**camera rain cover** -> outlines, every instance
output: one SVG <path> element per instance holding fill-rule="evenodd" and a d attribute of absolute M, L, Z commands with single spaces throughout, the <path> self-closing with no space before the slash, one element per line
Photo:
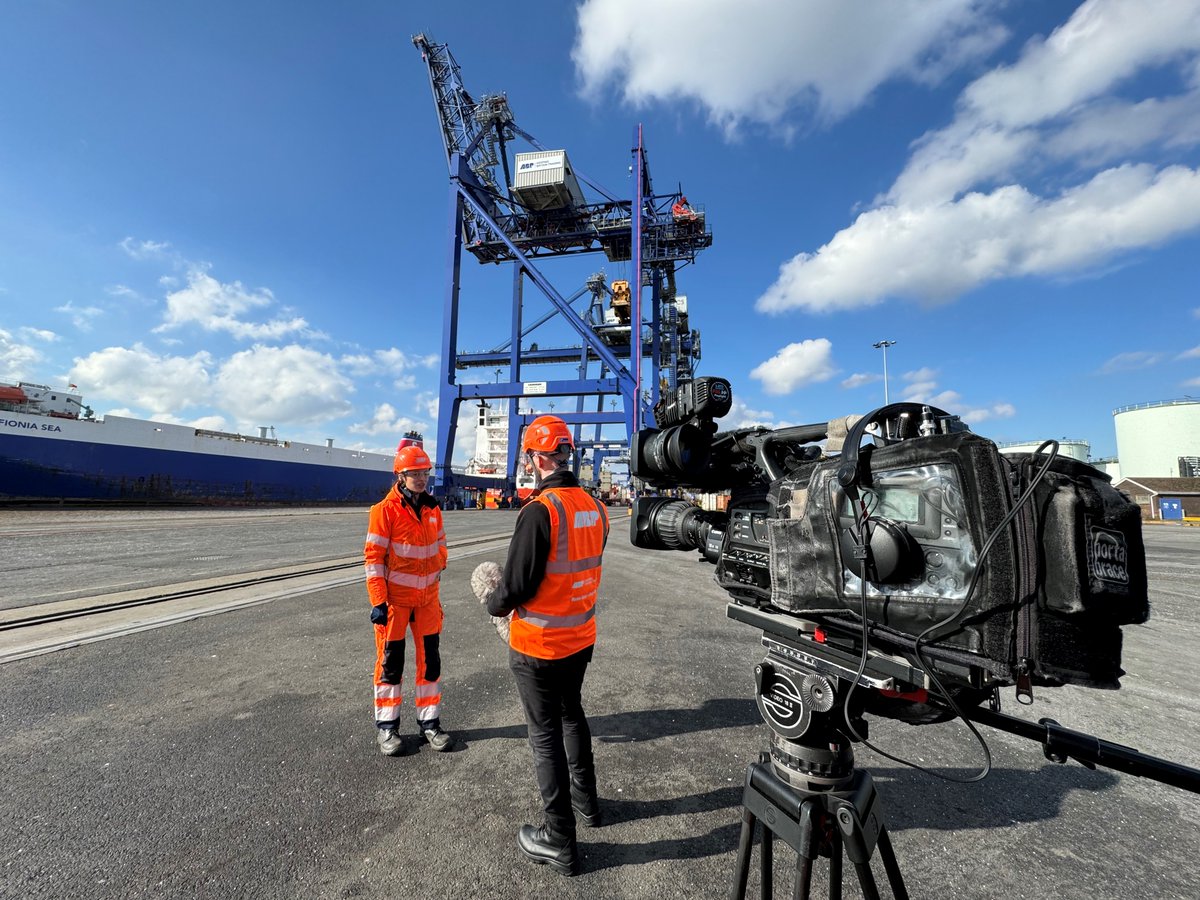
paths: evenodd
<path fill-rule="evenodd" d="M 989 553 L 991 564 L 977 573 L 978 549 L 1010 508 L 1006 469 L 993 443 L 968 432 L 913 439 L 873 450 L 858 490 L 875 527 L 886 524 L 902 557 L 897 568 L 883 584 L 867 579 L 866 616 L 876 624 L 914 636 L 965 607 L 959 626 L 939 638 L 948 645 L 987 655 L 993 643 L 998 651 L 1000 636 L 985 634 L 988 624 L 997 619 L 1011 620 L 1018 592 L 1015 549 L 1011 534 L 1002 532 Z M 794 613 L 859 613 L 862 584 L 849 549 L 855 514 L 837 484 L 837 460 L 816 465 L 809 478 L 782 479 L 773 491 L 776 515 L 770 522 L 773 605 Z M 965 591 L 974 576 L 978 586 L 969 599 Z"/>
<path fill-rule="evenodd" d="M 1077 684 L 1114 689 L 1121 674 L 1121 625 L 1145 621 L 1149 613 L 1139 509 L 1111 486 L 1103 473 L 1076 461 L 1055 459 L 1036 488 L 1033 497 L 1003 529 L 998 527 L 1045 457 L 1005 459 L 990 440 L 966 432 L 911 439 L 865 452 L 857 492 L 869 516 L 866 532 L 873 556 L 881 550 L 882 565 L 866 569 L 865 612 L 870 623 L 901 636 L 907 643 L 944 619 L 952 620 L 931 635 L 930 646 L 969 652 L 1003 682 L 1027 672 L 1035 685 Z M 863 560 L 855 556 L 855 512 L 837 483 L 838 459 L 816 463 L 771 484 L 769 528 L 772 606 L 801 616 L 858 616 L 863 608 Z M 985 560 L 978 553 L 995 530 L 995 537 Z"/>

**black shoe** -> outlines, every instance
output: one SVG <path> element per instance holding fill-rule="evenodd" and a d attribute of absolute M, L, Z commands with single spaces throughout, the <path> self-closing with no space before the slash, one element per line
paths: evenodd
<path fill-rule="evenodd" d="M 518 847 L 522 854 L 537 864 L 548 864 L 563 875 L 572 876 L 579 874 L 580 864 L 576 838 L 559 836 L 544 825 L 538 828 L 524 824 L 519 830 L 517 840 Z"/>
<path fill-rule="evenodd" d="M 421 737 L 425 742 L 429 743 L 434 750 L 440 752 L 447 751 L 452 746 L 453 740 L 449 734 L 441 730 L 440 726 L 435 726 L 421 731 Z"/>
<path fill-rule="evenodd" d="M 583 787 L 572 779 L 570 784 L 571 804 L 578 822 L 586 827 L 593 828 L 602 826 L 603 822 L 597 792 L 594 786 L 590 789 Z"/>
<path fill-rule="evenodd" d="M 402 754 L 404 748 L 402 739 L 395 728 L 377 728 L 377 741 L 381 754 L 388 756 L 397 756 Z"/>

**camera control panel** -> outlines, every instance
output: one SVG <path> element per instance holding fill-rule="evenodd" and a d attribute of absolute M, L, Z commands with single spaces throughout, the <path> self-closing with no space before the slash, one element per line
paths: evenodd
<path fill-rule="evenodd" d="M 769 542 L 766 522 L 768 514 L 767 503 L 763 502 L 744 506 L 735 506 L 730 512 L 724 547 L 719 564 L 723 581 L 728 580 L 763 592 L 769 597 L 771 583 Z"/>

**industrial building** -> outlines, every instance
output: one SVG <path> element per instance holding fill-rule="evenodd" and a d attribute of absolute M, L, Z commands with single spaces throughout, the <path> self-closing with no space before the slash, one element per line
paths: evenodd
<path fill-rule="evenodd" d="M 1123 478 L 1115 485 L 1141 507 L 1144 519 L 1170 521 L 1200 520 L 1200 478 Z"/>
<path fill-rule="evenodd" d="M 1058 455 L 1067 457 L 1084 462 L 1090 462 L 1090 443 L 1083 440 L 1073 440 L 1064 438 L 1059 441 Z M 1021 441 L 1001 443 L 997 445 L 1002 454 L 1032 453 L 1036 451 L 1045 441 Z"/>
<path fill-rule="evenodd" d="M 1113 410 L 1119 462 L 1119 477 L 1114 478 L 1116 485 L 1142 507 L 1144 519 L 1170 521 L 1200 520 L 1200 401 L 1186 398 L 1125 406 Z"/>
<path fill-rule="evenodd" d="M 1113 411 L 1118 454 L 1123 478 L 1194 478 L 1200 475 L 1200 401 L 1189 398 L 1154 402 L 1120 407 Z"/>

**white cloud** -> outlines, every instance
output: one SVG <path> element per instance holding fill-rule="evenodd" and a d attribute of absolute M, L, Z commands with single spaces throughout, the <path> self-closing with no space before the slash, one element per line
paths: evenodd
<path fill-rule="evenodd" d="M 943 303 L 995 279 L 1073 274 L 1120 262 L 1123 256 L 1194 233 L 1200 225 L 1200 173 L 1186 165 L 1162 163 L 1200 143 L 1200 6 L 1192 0 L 1086 0 L 1049 37 L 1029 40 L 1015 61 L 982 74 L 961 93 L 953 122 L 916 140 L 908 164 L 876 204 L 814 252 L 801 252 L 780 267 L 779 277 L 757 302 L 759 311 L 830 310 L 868 306 L 898 296 Z M 1184 91 L 1173 95 L 1164 92 L 1182 83 Z"/>
<path fill-rule="evenodd" d="M 970 424 L 996 418 L 1013 418 L 1016 414 L 1016 407 L 1010 403 L 999 403 L 989 407 L 969 410 L 963 414 L 963 419 Z"/>
<path fill-rule="evenodd" d="M 477 426 L 478 422 L 477 407 L 474 403 L 465 402 L 460 405 L 458 413 L 453 455 L 451 461 L 451 465 L 464 465 L 475 455 L 477 440 Z M 427 441 L 426 445 L 432 457 L 436 460 L 438 451 L 436 434 L 434 434 L 431 441 Z"/>
<path fill-rule="evenodd" d="M 201 429 L 217 431 L 226 431 L 231 427 L 223 416 L 217 415 L 205 415 L 182 422 L 187 426 Z"/>
<path fill-rule="evenodd" d="M 955 121 L 943 130 L 929 133 L 917 142 L 913 157 L 888 194 L 888 201 L 905 205 L 950 201 L 962 191 L 1009 176 L 1044 149 L 1049 158 L 1083 155 L 1101 159 L 1112 158 L 1103 148 L 1117 139 L 1127 151 L 1158 141 L 1173 143 L 1195 141 L 1196 119 L 1186 114 L 1197 104 L 1195 95 L 1136 103 L 1105 96 L 1145 69 L 1174 65 L 1186 70 L 1200 51 L 1200 10 L 1192 0 L 1089 0 L 1047 38 L 1029 41 L 1017 62 L 986 73 L 964 89 Z"/>
<path fill-rule="evenodd" d="M 132 348 L 109 347 L 75 360 L 70 372 L 70 381 L 79 385 L 84 395 L 134 403 L 155 415 L 177 415 L 182 409 L 207 403 L 211 385 L 210 369 L 214 361 L 207 352 L 201 351 L 190 357 L 161 356 L 136 343 Z"/>
<path fill-rule="evenodd" d="M 919 369 L 910 371 L 903 374 L 903 379 L 911 382 L 932 380 L 937 377 L 937 370 L 929 367 L 924 367 Z"/>
<path fill-rule="evenodd" d="M 342 356 L 341 365 L 349 372 L 357 376 L 364 376 L 384 374 L 402 376 L 417 368 L 431 368 L 437 364 L 440 359 L 440 354 L 418 355 L 409 354 L 397 348 L 393 347 L 385 350 L 377 350 L 370 354 L 362 353 Z M 410 379 L 398 377 L 397 382 L 405 381 Z"/>
<path fill-rule="evenodd" d="M 889 296 L 906 296 L 944 302 L 995 278 L 1069 273 L 1100 263 L 1118 253 L 1157 245 L 1200 226 L 1200 172 L 1178 165 L 1159 172 L 1144 164 L 1110 169 L 1053 200 L 1039 199 L 1020 186 L 1008 186 L 987 194 L 971 193 L 957 201 L 920 207 L 888 206 L 866 212 L 814 254 L 802 253 L 781 266 L 779 278 L 755 304 L 761 312 L 780 312 L 795 308 L 817 311 L 863 307 L 880 303 Z"/>
<path fill-rule="evenodd" d="M 19 330 L 20 337 L 26 340 L 35 340 L 47 343 L 51 343 L 60 340 L 60 336 L 54 332 L 48 330 L 29 327 L 21 327 Z"/>
<path fill-rule="evenodd" d="M 778 125 L 796 108 L 812 109 L 820 120 L 840 118 L 865 103 L 876 88 L 892 78 L 906 78 L 925 83 L 934 82 L 959 65 L 986 57 L 1006 35 L 986 14 L 996 3 L 989 0 L 892 0 L 886 3 L 830 3 L 825 0 L 635 0 L 587 0 L 579 7 L 577 38 L 572 54 L 585 94 L 595 95 L 611 82 L 633 106 L 678 100 L 694 101 L 704 108 L 712 121 L 731 134 L 745 121 Z"/>
<path fill-rule="evenodd" d="M 411 430 L 420 431 L 423 435 L 430 430 L 430 423 L 400 414 L 390 403 L 383 403 L 376 406 L 370 422 L 351 424 L 347 430 L 351 433 L 375 436 L 382 434 L 391 435 L 400 435 Z"/>
<path fill-rule="evenodd" d="M 92 327 L 92 320 L 102 315 L 105 311 L 98 307 L 91 306 L 79 307 L 68 301 L 65 305 L 54 307 L 54 311 L 70 316 L 73 325 L 80 331 L 90 331 Z"/>
<path fill-rule="evenodd" d="M 194 324 L 209 332 L 226 332 L 238 339 L 277 339 L 293 333 L 307 331 L 307 322 L 304 318 L 278 319 L 263 323 L 245 322 L 241 317 L 250 311 L 273 305 L 276 299 L 269 289 L 247 290 L 239 281 L 225 285 L 209 275 L 203 267 L 193 267 L 187 274 L 187 286 L 166 295 L 167 310 L 162 323 L 153 330 L 157 333 Z"/>
<path fill-rule="evenodd" d="M 878 374 L 856 373 L 840 382 L 843 389 L 853 389 L 882 380 L 882 376 Z"/>
<path fill-rule="evenodd" d="M 1127 157 L 1143 147 L 1159 142 L 1169 148 L 1182 148 L 1200 144 L 1200 91 L 1193 91 L 1177 97 L 1150 98 L 1135 102 L 1118 99 L 1104 101 L 1093 105 L 1079 114 L 1062 131 L 1048 136 L 1043 150 L 1051 157 L 1061 159 L 1078 158 L 1088 165 L 1101 165 L 1113 160 Z"/>
<path fill-rule="evenodd" d="M 386 350 L 375 351 L 374 358 L 389 372 L 400 373 L 416 367 L 428 368 L 437 364 L 440 357 L 437 353 L 421 356 L 412 355 L 393 347 Z"/>
<path fill-rule="evenodd" d="M 339 369 L 336 361 L 330 356 L 299 345 L 271 347 L 257 345 L 252 348 L 236 353 L 225 362 L 214 380 L 219 405 L 233 414 L 240 422 L 252 425 L 308 424 L 325 423 L 352 412 L 350 397 L 354 390 L 353 384 Z"/>
<path fill-rule="evenodd" d="M 1099 374 L 1112 374 L 1142 369 L 1151 367 L 1163 361 L 1164 353 L 1152 351 L 1132 351 L 1118 354 L 1105 361 L 1099 370 Z"/>
<path fill-rule="evenodd" d="M 1181 360 L 1183 359 L 1200 358 L 1200 346 L 1197 346 L 1181 353 L 1176 358 Z"/>
<path fill-rule="evenodd" d="M 105 293 L 111 296 L 123 299 L 146 302 L 145 298 L 135 290 L 123 284 L 115 284 L 104 287 Z"/>
<path fill-rule="evenodd" d="M 439 395 L 435 392 L 422 392 L 414 398 L 414 405 L 424 408 L 426 414 L 430 419 L 437 420 L 439 407 Z M 463 404 L 464 407 L 470 404 Z"/>
<path fill-rule="evenodd" d="M 762 381 L 764 391 L 774 395 L 787 394 L 799 387 L 828 380 L 838 371 L 832 360 L 832 344 L 828 339 L 820 338 L 791 343 L 780 350 L 771 358 L 759 365 L 750 372 L 751 377 Z"/>
<path fill-rule="evenodd" d="M 1018 63 L 993 70 L 970 85 L 964 93 L 964 108 L 1008 127 L 1019 127 L 1040 122 L 1077 108 L 1118 85 L 1146 67 L 1162 65 L 1193 56 L 1200 45 L 1200 8 L 1191 0 L 1089 0 L 1078 7 L 1067 22 L 1056 30 L 1044 41 L 1030 41 Z"/>
<path fill-rule="evenodd" d="M 141 261 L 151 259 L 160 259 L 166 256 L 171 247 L 170 243 L 147 240 L 139 241 L 131 237 L 126 237 L 119 244 L 122 250 L 132 258 Z"/>
<path fill-rule="evenodd" d="M 902 378 L 901 397 L 902 401 L 926 404 L 958 416 L 970 426 L 989 420 L 1015 417 L 1017 411 L 1014 405 L 1003 400 L 991 404 L 979 405 L 966 402 L 956 390 L 939 390 L 937 370 L 925 367 L 904 374 Z"/>
<path fill-rule="evenodd" d="M 903 387 L 901 394 L 903 400 L 910 402 L 932 403 L 935 392 L 938 386 L 936 381 L 928 380 L 924 381 L 915 381 Z"/>
<path fill-rule="evenodd" d="M 720 430 L 730 430 L 758 426 L 773 428 L 780 427 L 776 424 L 774 412 L 769 411 L 751 409 L 742 401 L 735 397 L 732 403 L 730 412 L 718 422 Z"/>
<path fill-rule="evenodd" d="M 10 332 L 0 328 L 0 378 L 6 381 L 14 382 L 30 378 L 35 367 L 43 358 L 41 353 L 34 347 L 16 341 Z"/>

